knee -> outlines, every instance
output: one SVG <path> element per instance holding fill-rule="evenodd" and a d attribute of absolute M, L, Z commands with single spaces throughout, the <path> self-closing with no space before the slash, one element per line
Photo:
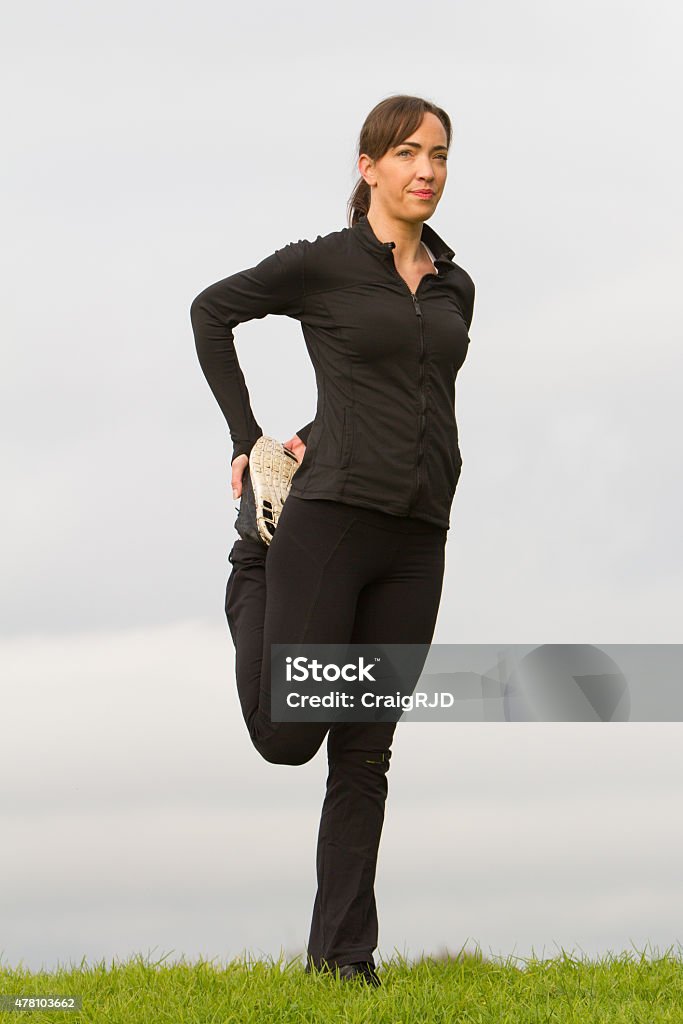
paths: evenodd
<path fill-rule="evenodd" d="M 359 750 L 337 749 L 333 748 L 328 750 L 328 762 L 331 767 L 337 764 L 346 764 L 350 766 L 356 766 L 360 769 L 381 774 L 388 772 L 392 753 L 390 749 L 380 750 Z"/>
<path fill-rule="evenodd" d="M 302 765 L 311 761 L 317 750 L 297 750 L 289 749 L 285 746 L 276 742 L 263 742 L 261 741 L 254 744 L 263 759 L 272 764 L 296 766 Z"/>
<path fill-rule="evenodd" d="M 387 791 L 387 779 L 390 757 L 390 751 L 344 751 L 341 755 L 328 757 L 330 778 L 353 788 L 367 796 L 371 795 L 386 797 Z"/>

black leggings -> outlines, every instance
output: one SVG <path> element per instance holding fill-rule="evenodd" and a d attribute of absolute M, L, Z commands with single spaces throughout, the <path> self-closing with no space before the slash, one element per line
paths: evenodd
<path fill-rule="evenodd" d="M 298 766 L 312 759 L 327 735 L 328 776 L 317 846 L 317 889 L 307 955 L 315 967 L 372 960 L 378 937 L 374 882 L 388 786 L 386 778 L 396 723 L 270 722 L 270 645 L 274 643 L 431 643 L 442 590 L 446 529 L 427 522 L 327 500 L 299 498 L 289 494 L 270 548 L 252 541 L 236 540 L 229 557 L 233 567 L 227 584 L 225 610 L 236 653 L 236 680 L 242 711 L 254 746 L 268 762 Z"/>

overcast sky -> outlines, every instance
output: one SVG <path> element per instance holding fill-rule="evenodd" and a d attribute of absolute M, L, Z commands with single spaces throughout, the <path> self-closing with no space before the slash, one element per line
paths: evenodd
<path fill-rule="evenodd" d="M 449 110 L 454 126 L 447 191 L 431 222 L 478 287 L 469 350 L 456 387 L 463 467 L 452 514 L 436 643 L 678 643 L 682 594 L 680 449 L 681 279 L 680 5 L 606 1 L 458 0 L 421 10 L 403 0 L 369 5 L 175 3 L 53 4 L 40 1 L 7 14 L 3 34 L 3 360 L 0 380 L 3 474 L 0 802 L 0 958 L 31 967 L 146 951 L 221 958 L 303 951 L 315 892 L 315 842 L 326 771 L 325 750 L 298 769 L 266 764 L 251 746 L 239 710 L 223 599 L 236 510 L 229 489 L 229 430 L 198 365 L 189 318 L 190 301 L 209 283 L 252 265 L 287 242 L 339 230 L 356 176 L 354 147 L 363 118 L 380 99 L 397 91 L 423 95 Z M 381 957 L 474 946 L 501 956 L 664 948 L 681 940 L 683 829 L 675 809 L 683 796 L 680 724 L 423 724 L 397 729 L 377 880 Z M 263 430 L 285 440 L 315 412 L 315 381 L 298 323 L 274 316 L 237 329 L 238 353 Z"/>

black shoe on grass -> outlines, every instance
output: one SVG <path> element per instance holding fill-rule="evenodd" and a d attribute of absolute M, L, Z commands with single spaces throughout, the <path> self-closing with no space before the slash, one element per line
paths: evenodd
<path fill-rule="evenodd" d="M 373 987 L 380 987 L 381 983 L 380 979 L 376 973 L 373 965 L 368 962 L 360 962 L 342 966 L 338 968 L 340 980 L 349 981 L 358 981 Z"/>
<path fill-rule="evenodd" d="M 338 971 L 340 980 L 345 981 L 357 981 L 373 987 L 381 987 L 381 981 L 375 971 L 374 965 L 367 961 L 354 963 L 340 966 L 325 962 L 315 964 L 309 957 L 305 969 L 306 974 L 320 973 L 332 976 Z"/>

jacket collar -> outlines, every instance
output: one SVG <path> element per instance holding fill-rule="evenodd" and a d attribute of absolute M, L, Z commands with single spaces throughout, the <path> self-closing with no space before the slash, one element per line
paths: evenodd
<path fill-rule="evenodd" d="M 366 216 L 363 216 L 350 230 L 354 233 L 364 248 L 381 256 L 391 253 L 394 243 L 381 243 L 375 234 Z M 422 226 L 421 240 L 428 246 L 434 256 L 436 262 L 443 260 L 451 261 L 454 256 L 454 252 L 447 244 L 425 221 Z"/>

